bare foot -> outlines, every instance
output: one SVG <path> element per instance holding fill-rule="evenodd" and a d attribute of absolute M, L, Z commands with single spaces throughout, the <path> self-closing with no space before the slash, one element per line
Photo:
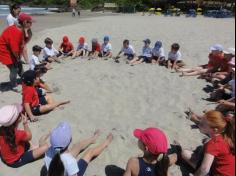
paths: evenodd
<path fill-rule="evenodd" d="M 92 144 L 96 143 L 97 138 L 100 136 L 101 132 L 100 130 L 96 130 L 94 133 L 94 136 L 92 137 L 93 139 L 92 140 Z"/>
<path fill-rule="evenodd" d="M 107 136 L 106 140 L 106 144 L 107 146 L 112 142 L 113 138 L 114 138 L 112 133 L 111 133 Z"/>

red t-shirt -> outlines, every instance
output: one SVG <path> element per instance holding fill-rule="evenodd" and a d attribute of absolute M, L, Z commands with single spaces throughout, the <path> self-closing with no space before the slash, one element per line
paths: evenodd
<path fill-rule="evenodd" d="M 230 68 L 228 61 L 229 62 L 228 60 L 224 58 L 221 63 L 220 66 L 219 71 L 222 72 L 229 72 Z"/>
<path fill-rule="evenodd" d="M 0 62 L 5 65 L 9 65 L 13 64 L 14 58 L 11 53 L 14 52 L 18 54 L 19 55 L 21 55 L 23 50 L 24 44 L 24 35 L 22 31 L 14 25 L 9 27 L 4 30 L 0 37 Z"/>
<path fill-rule="evenodd" d="M 235 174 L 235 157 L 231 152 L 228 144 L 224 139 L 222 135 L 218 135 L 209 141 L 205 146 L 205 153 L 207 153 L 213 155 L 215 158 L 213 164 L 211 168 L 211 171 L 213 175 L 230 176 L 234 176 Z"/>
<path fill-rule="evenodd" d="M 29 86 L 27 86 L 23 84 L 22 86 L 23 90 L 23 104 L 25 103 L 29 103 L 31 108 L 35 107 L 39 105 L 39 99 L 38 94 L 35 87 Z"/>
<path fill-rule="evenodd" d="M 224 54 L 212 55 L 214 54 L 209 54 L 209 57 L 208 68 L 219 68 L 224 58 Z"/>
<path fill-rule="evenodd" d="M 92 46 L 92 52 L 98 51 L 96 52 L 101 52 L 101 46 L 98 42 L 96 45 Z"/>
<path fill-rule="evenodd" d="M 20 159 L 20 158 L 25 152 L 25 142 L 27 142 L 27 137 L 28 137 L 26 132 L 22 130 L 19 130 L 15 129 L 15 142 L 17 147 L 15 152 L 11 151 L 10 148 L 9 144 L 7 144 L 5 140 L 4 133 L 2 132 L 0 132 L 0 143 L 1 149 L 0 151 L 2 159 L 8 164 L 12 164 L 16 161 Z"/>
<path fill-rule="evenodd" d="M 74 47 L 72 43 L 70 42 L 66 43 L 61 43 L 60 48 L 64 49 L 63 50 L 63 53 L 68 53 L 74 49 Z"/>

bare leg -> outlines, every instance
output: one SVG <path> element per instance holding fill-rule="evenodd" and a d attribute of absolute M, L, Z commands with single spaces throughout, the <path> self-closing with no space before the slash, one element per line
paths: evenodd
<path fill-rule="evenodd" d="M 63 105 L 70 103 L 70 101 L 63 101 L 65 102 L 61 102 L 57 103 L 58 102 L 55 103 L 44 105 L 40 107 L 40 112 L 42 113 L 46 113 L 55 109 L 55 108 L 60 106 Z"/>
<path fill-rule="evenodd" d="M 168 156 L 170 161 L 170 164 L 169 165 L 171 166 L 175 164 L 176 164 L 176 163 L 178 159 L 177 154 L 173 153 L 175 154 L 172 154 Z"/>
<path fill-rule="evenodd" d="M 75 158 L 79 155 L 81 151 L 85 149 L 90 145 L 95 143 L 100 134 L 100 131 L 98 130 L 96 130 L 93 136 L 87 139 L 83 140 L 82 141 L 78 143 L 73 145 L 70 151 L 70 152 Z"/>
<path fill-rule="evenodd" d="M 189 73 L 187 73 L 183 72 L 182 76 L 197 76 L 203 74 L 207 72 L 207 69 L 204 69 L 196 71 Z"/>
<path fill-rule="evenodd" d="M 111 134 L 109 134 L 106 140 L 98 146 L 94 148 L 89 149 L 82 158 L 84 160 L 88 163 L 90 163 L 93 158 L 99 156 L 109 145 L 112 141 L 113 139 L 113 135 Z"/>
<path fill-rule="evenodd" d="M 40 157 L 48 150 L 49 146 L 47 142 L 48 136 L 49 138 L 50 132 L 49 134 L 42 136 L 39 141 L 39 147 L 33 150 L 32 151 L 34 159 L 38 159 Z"/>

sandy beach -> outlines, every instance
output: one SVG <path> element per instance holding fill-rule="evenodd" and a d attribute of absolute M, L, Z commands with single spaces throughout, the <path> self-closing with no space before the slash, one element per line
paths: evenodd
<path fill-rule="evenodd" d="M 115 165 L 124 169 L 129 157 L 141 154 L 137 146 L 137 140 L 133 137 L 132 132 L 136 128 L 158 127 L 164 130 L 168 136 L 170 144 L 175 139 L 181 142 L 184 147 L 193 149 L 200 144 L 204 136 L 196 129 L 191 128 L 192 123 L 185 118 L 184 112 L 189 107 L 200 113 L 206 109 L 211 109 L 215 107 L 202 99 L 209 96 L 203 89 L 208 83 L 194 78 L 181 78 L 176 74 L 164 68 L 155 65 L 143 64 L 132 67 L 122 62 L 118 64 L 110 60 L 106 61 L 100 60 L 82 60 L 77 59 L 65 61 L 61 64 L 53 64 L 53 70 L 49 71 L 43 78 L 56 91 L 52 95 L 58 100 L 71 100 L 72 103 L 41 117 L 39 122 L 29 124 L 33 134 L 33 142 L 37 143 L 39 137 L 52 129 L 61 121 L 66 121 L 71 124 L 73 131 L 73 141 L 76 142 L 90 136 L 97 129 L 102 130 L 101 140 L 111 131 L 114 135 L 114 141 L 105 152 L 89 165 L 86 176 L 106 176 L 105 169 L 107 165 Z M 33 25 L 34 36 L 28 46 L 29 54 L 34 44 L 44 46 L 43 42 L 46 37 L 51 37 L 54 41 L 54 45 L 57 49 L 63 35 L 68 35 L 75 46 L 80 35 L 85 36 L 88 44 L 94 36 L 102 43 L 103 35 L 110 35 L 114 54 L 120 50 L 123 39 L 128 38 L 138 54 L 141 54 L 142 39 L 150 38 L 153 45 L 157 39 L 163 41 L 166 55 L 170 49 L 170 45 L 177 41 L 180 45 L 184 60 L 190 66 L 206 63 L 210 45 L 221 43 L 226 48 L 235 46 L 235 19 L 217 19 L 200 17 L 194 18 L 154 16 L 141 16 L 141 14 L 103 14 L 97 13 L 89 14 L 79 19 L 73 18 L 68 14 L 58 14 L 46 16 L 37 16 Z M 12 169 L 0 162 L 0 176 L 33 176 L 40 175 L 40 170 L 43 165 L 43 159 L 18 169 Z M 0 107 L 4 105 L 21 102 L 21 94 L 8 91 L 0 91 Z M 4 66 L 0 64 L 0 82 L 7 82 L 9 72 Z M 177 165 L 170 168 L 170 175 L 182 176 L 181 170 Z M 0 25 L 0 31 L 4 30 L 2 19 Z"/>

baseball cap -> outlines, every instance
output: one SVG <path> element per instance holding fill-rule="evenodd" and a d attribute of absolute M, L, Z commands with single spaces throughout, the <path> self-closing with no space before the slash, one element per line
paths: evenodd
<path fill-rule="evenodd" d="M 25 13 L 20 13 L 20 16 L 19 14 L 18 20 L 22 22 L 26 21 L 33 22 L 33 20 L 31 16 Z"/>
<path fill-rule="evenodd" d="M 30 85 L 34 83 L 32 82 L 36 79 L 36 75 L 35 71 L 31 70 L 27 70 L 29 71 L 24 72 L 22 76 L 22 79 L 23 83 L 28 84 L 26 85 L 30 84 Z"/>
<path fill-rule="evenodd" d="M 69 40 L 68 36 L 64 36 L 63 39 L 63 43 L 68 43 L 69 41 Z"/>
<path fill-rule="evenodd" d="M 68 147 L 71 142 L 72 136 L 71 128 L 69 124 L 70 123 L 64 122 L 60 122 L 57 127 L 52 130 L 50 137 L 50 142 L 52 146 L 54 149 L 59 148 L 66 149 L 64 148 Z"/>
<path fill-rule="evenodd" d="M 230 54 L 235 55 L 235 48 L 229 48 L 223 51 L 225 55 L 226 54 Z"/>
<path fill-rule="evenodd" d="M 84 44 L 85 40 L 85 38 L 84 37 L 80 37 L 78 41 L 80 44 Z"/>
<path fill-rule="evenodd" d="M 223 51 L 224 50 L 223 46 L 219 44 L 216 44 L 210 47 L 211 52 L 212 51 Z"/>
<path fill-rule="evenodd" d="M 15 123 L 15 122 L 18 118 L 20 113 L 21 113 L 23 109 L 22 105 L 18 104 L 15 104 L 11 105 L 7 105 L 1 108 L 0 111 L 0 128 L 1 126 L 8 127 Z"/>
<path fill-rule="evenodd" d="M 155 48 L 161 48 L 162 46 L 162 42 L 161 41 L 157 41 L 155 44 Z"/>
<path fill-rule="evenodd" d="M 151 42 L 151 40 L 150 39 L 146 39 L 142 41 L 148 44 L 152 43 Z"/>
<path fill-rule="evenodd" d="M 164 132 L 157 128 L 148 128 L 144 130 L 138 129 L 134 130 L 134 136 L 144 143 L 144 144 L 148 149 L 150 153 L 157 155 L 163 153 L 167 153 L 168 147 L 168 143 L 166 135 L 165 136 Z"/>

